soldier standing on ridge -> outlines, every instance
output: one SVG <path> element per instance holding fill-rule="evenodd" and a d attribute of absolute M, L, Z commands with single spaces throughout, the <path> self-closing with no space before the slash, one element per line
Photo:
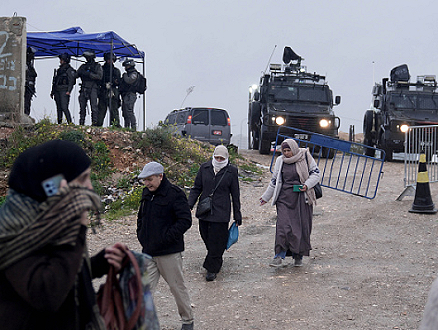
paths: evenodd
<path fill-rule="evenodd" d="M 71 92 L 76 82 L 76 71 L 69 65 L 71 57 L 68 53 L 64 53 L 58 56 L 60 60 L 60 64 L 59 68 L 55 71 L 52 84 L 52 88 L 50 96 L 55 99 L 57 110 L 57 120 L 58 124 L 61 124 L 63 115 L 64 114 L 68 124 L 72 123 L 72 120 L 70 112 L 68 108 Z"/>
<path fill-rule="evenodd" d="M 36 90 L 35 85 L 37 75 L 36 71 L 34 67 L 34 59 L 36 51 L 33 47 L 27 47 L 26 58 L 26 76 L 25 83 L 24 106 L 24 112 L 26 115 L 30 115 L 31 103 L 32 97 L 36 94 Z"/>
<path fill-rule="evenodd" d="M 79 98 L 80 110 L 80 119 L 79 124 L 84 126 L 85 122 L 86 112 L 86 108 L 88 100 L 90 101 L 91 111 L 91 115 L 92 125 L 96 126 L 98 122 L 98 95 L 99 85 L 103 75 L 103 71 L 101 65 L 94 60 L 96 56 L 94 50 L 86 50 L 82 55 L 86 58 L 86 63 L 82 64 L 79 68 L 77 73 L 78 77 L 80 77 L 82 81 Z"/>
<path fill-rule="evenodd" d="M 119 94 L 118 86 L 119 86 L 121 78 L 121 71 L 113 65 L 116 60 L 116 56 L 112 53 L 105 53 L 104 56 L 105 63 L 102 68 L 103 68 L 103 75 L 100 88 L 99 95 L 99 104 L 98 102 L 99 113 L 97 125 L 102 126 L 107 112 L 107 108 L 109 108 L 110 116 L 110 125 L 120 127 L 120 123 L 118 109 L 120 107 Z"/>
<path fill-rule="evenodd" d="M 136 91 L 136 85 L 139 78 L 139 72 L 135 68 L 135 64 L 134 60 L 130 59 L 126 59 L 122 64 L 125 68 L 125 72 L 122 77 L 121 83 L 119 88 L 122 98 L 122 114 L 124 118 L 124 128 L 130 128 L 135 131 L 136 129 L 136 120 L 134 112 L 134 107 L 136 100 L 137 96 Z"/>

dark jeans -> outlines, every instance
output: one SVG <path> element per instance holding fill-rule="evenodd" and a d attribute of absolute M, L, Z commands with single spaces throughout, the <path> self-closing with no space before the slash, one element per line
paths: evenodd
<path fill-rule="evenodd" d="M 208 272 L 214 273 L 218 273 L 222 267 L 223 261 L 223 254 L 226 249 L 228 238 L 228 222 L 214 222 L 199 220 L 199 228 L 201 236 L 207 249 L 207 255 L 205 258 L 203 266 Z"/>
<path fill-rule="evenodd" d="M 72 121 L 70 112 L 68 108 L 69 106 L 70 95 L 66 94 L 67 90 L 62 90 L 60 91 L 56 91 L 54 94 L 54 99 L 56 104 L 57 110 L 57 120 L 58 124 L 62 123 L 63 114 L 65 115 L 67 122 L 67 123 L 71 123 Z"/>

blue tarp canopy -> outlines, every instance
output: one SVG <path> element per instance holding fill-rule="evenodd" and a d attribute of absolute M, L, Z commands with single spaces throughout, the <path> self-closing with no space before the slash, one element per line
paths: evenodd
<path fill-rule="evenodd" d="M 72 27 L 66 30 L 49 32 L 27 32 L 27 47 L 33 47 L 37 50 L 35 56 L 38 57 L 48 57 L 57 56 L 65 52 L 69 53 L 71 56 L 80 57 L 85 50 L 94 50 L 97 57 L 103 57 L 104 53 L 112 51 L 116 56 L 121 57 L 140 58 L 144 60 L 144 52 L 138 50 L 136 46 L 126 41 L 114 32 L 111 31 L 107 32 L 87 34 L 79 27 Z"/>

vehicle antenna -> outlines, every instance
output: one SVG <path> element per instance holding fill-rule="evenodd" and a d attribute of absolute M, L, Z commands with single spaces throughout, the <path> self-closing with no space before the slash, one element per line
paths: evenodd
<path fill-rule="evenodd" d="M 190 93 L 192 93 L 195 87 L 196 86 L 190 86 L 186 91 L 187 94 L 186 95 L 182 102 L 181 106 L 180 107 L 181 109 L 186 99 Z"/>
<path fill-rule="evenodd" d="M 268 68 L 273 55 L 277 46 L 278 45 L 275 45 L 273 50 L 269 59 L 266 67 L 263 73 L 264 76 Z"/>

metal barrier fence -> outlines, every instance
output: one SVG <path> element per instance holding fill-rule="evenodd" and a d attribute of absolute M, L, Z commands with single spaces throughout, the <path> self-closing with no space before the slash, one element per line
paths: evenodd
<path fill-rule="evenodd" d="M 422 153 L 426 154 L 427 167 L 428 167 L 429 182 L 438 182 L 438 125 L 429 125 L 425 126 L 411 126 L 405 134 L 404 171 L 404 185 L 405 189 L 397 199 L 397 200 L 401 200 L 404 196 L 413 195 L 415 189 L 417 178 L 419 164 L 419 155 Z"/>
<path fill-rule="evenodd" d="M 384 151 L 354 142 L 345 141 L 319 134 L 290 127 L 283 126 L 278 129 L 276 141 L 274 147 L 274 154 L 271 161 L 271 173 L 274 162 L 275 152 L 281 144 L 284 139 L 289 138 L 296 140 L 300 147 L 308 147 L 318 165 L 321 172 L 321 178 L 320 182 L 322 186 L 343 192 L 369 199 L 375 198 L 382 173 L 383 161 L 385 155 Z M 365 155 L 367 147 L 380 152 L 382 157 L 376 158 Z"/>

